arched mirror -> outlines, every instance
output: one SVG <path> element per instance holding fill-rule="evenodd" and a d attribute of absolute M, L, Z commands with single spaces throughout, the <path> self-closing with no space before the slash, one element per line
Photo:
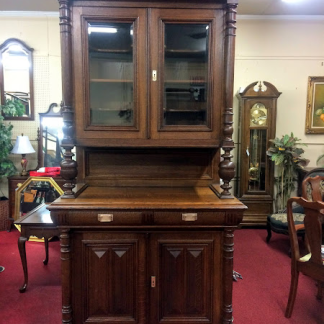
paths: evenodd
<path fill-rule="evenodd" d="M 32 55 L 33 49 L 29 47 L 23 42 L 18 39 L 10 38 L 0 45 L 0 86 L 1 98 L 2 114 L 6 120 L 34 120 L 34 106 L 33 83 L 33 59 Z"/>
<path fill-rule="evenodd" d="M 40 128 L 38 138 L 39 147 L 38 152 L 38 167 L 59 167 L 61 162 L 63 159 L 63 152 L 61 146 L 61 142 L 63 138 L 63 117 L 61 113 L 61 107 L 56 103 L 51 103 L 48 109 L 45 113 L 39 113 L 40 121 Z"/>

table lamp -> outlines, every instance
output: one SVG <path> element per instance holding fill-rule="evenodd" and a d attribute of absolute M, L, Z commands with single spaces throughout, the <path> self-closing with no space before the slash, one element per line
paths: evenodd
<path fill-rule="evenodd" d="M 26 170 L 27 164 L 28 162 L 26 158 L 26 154 L 32 153 L 36 152 L 35 151 L 30 142 L 28 136 L 24 136 L 23 133 L 21 136 L 17 136 L 16 142 L 14 147 L 11 152 L 11 153 L 16 154 L 22 154 L 22 158 L 21 162 L 22 170 L 21 174 L 22 176 L 26 176 L 28 174 Z"/>

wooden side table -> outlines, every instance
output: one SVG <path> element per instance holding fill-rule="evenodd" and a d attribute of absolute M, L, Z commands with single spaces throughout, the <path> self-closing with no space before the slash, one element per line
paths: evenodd
<path fill-rule="evenodd" d="M 50 211 L 46 209 L 47 205 L 43 203 L 20 219 L 14 222 L 16 224 L 21 226 L 21 235 L 18 240 L 18 246 L 23 268 L 24 276 L 24 283 L 19 290 L 21 293 L 25 292 L 28 284 L 28 277 L 27 262 L 25 244 L 31 236 L 35 236 L 38 238 L 44 238 L 45 246 L 45 254 L 46 256 L 43 262 L 46 266 L 49 258 L 48 253 L 48 240 L 52 237 L 59 236 L 59 231 L 57 227 L 53 225 L 50 215 Z"/>

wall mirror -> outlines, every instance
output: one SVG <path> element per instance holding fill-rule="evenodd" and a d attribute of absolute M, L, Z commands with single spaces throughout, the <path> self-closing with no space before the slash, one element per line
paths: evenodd
<path fill-rule="evenodd" d="M 38 206 L 42 204 L 48 204 L 52 202 L 63 194 L 63 191 L 53 178 L 47 177 L 30 177 L 19 187 L 16 189 L 15 198 L 15 208 L 14 219 L 16 220 L 23 216 L 34 209 Z"/>
<path fill-rule="evenodd" d="M 1 105 L 6 107 L 2 109 L 2 113 L 5 119 L 10 120 L 34 120 L 34 105 L 33 82 L 33 56 L 32 58 L 33 49 L 29 47 L 23 42 L 14 38 L 10 38 L 0 45 L 0 81 Z"/>
<path fill-rule="evenodd" d="M 63 138 L 63 117 L 61 113 L 61 107 L 56 103 L 51 103 L 48 109 L 45 113 L 39 113 L 40 121 L 40 127 L 38 137 L 38 143 L 39 147 L 38 152 L 38 167 L 59 167 L 61 162 L 63 159 L 63 152 L 61 146 L 61 142 Z"/>

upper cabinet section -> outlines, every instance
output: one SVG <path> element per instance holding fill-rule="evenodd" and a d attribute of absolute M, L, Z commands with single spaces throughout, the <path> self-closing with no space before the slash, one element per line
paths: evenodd
<path fill-rule="evenodd" d="M 116 2 L 110 8 L 98 1 L 98 6 L 86 7 L 73 6 L 73 28 L 72 32 L 74 53 L 73 64 L 75 89 L 76 129 L 76 137 L 79 144 L 95 146 L 133 146 L 187 146 L 218 146 L 221 129 L 222 102 L 224 98 L 222 93 L 221 78 L 223 72 L 223 50 L 221 33 L 223 32 L 224 14 L 223 10 L 212 9 L 156 8 L 128 8 L 116 7 Z"/>

